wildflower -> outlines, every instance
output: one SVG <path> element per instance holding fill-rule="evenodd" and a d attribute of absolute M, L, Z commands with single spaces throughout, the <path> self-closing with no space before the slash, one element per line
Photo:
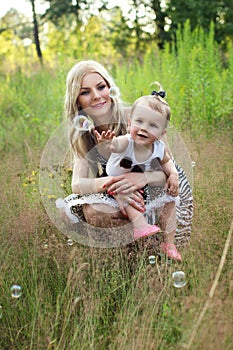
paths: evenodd
<path fill-rule="evenodd" d="M 48 195 L 47 198 L 50 199 L 55 199 L 58 198 L 54 195 Z"/>

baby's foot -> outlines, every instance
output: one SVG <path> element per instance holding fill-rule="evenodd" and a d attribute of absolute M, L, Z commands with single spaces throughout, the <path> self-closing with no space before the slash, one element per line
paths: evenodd
<path fill-rule="evenodd" d="M 134 229 L 134 240 L 135 240 L 149 236 L 153 235 L 161 231 L 159 227 L 155 225 L 148 225 L 142 229 Z"/>
<path fill-rule="evenodd" d="M 164 252 L 166 256 L 174 260 L 178 261 L 182 261 L 182 259 L 181 255 L 178 251 L 175 245 L 176 244 L 171 243 L 167 243 L 163 242 L 161 244 L 161 248 L 163 252 Z"/>

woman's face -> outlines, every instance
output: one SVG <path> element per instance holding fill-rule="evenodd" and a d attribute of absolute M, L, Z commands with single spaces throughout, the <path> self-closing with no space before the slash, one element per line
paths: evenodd
<path fill-rule="evenodd" d="M 89 73 L 84 76 L 81 87 L 79 95 L 77 101 L 78 107 L 85 111 L 87 115 L 91 116 L 95 124 L 95 125 L 108 124 L 112 113 L 111 108 L 111 99 L 109 95 L 109 88 L 107 84 L 100 74 L 96 73 Z"/>

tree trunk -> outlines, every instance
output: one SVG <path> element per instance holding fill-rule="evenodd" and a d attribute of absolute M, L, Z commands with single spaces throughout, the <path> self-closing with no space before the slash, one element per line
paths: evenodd
<path fill-rule="evenodd" d="M 39 33 L 38 24 L 36 16 L 35 7 L 35 0 L 30 0 L 32 6 L 33 20 L 33 26 L 34 36 L 34 40 L 36 47 L 37 55 L 40 61 L 41 65 L 43 65 L 43 59 L 41 50 L 40 46 Z"/>

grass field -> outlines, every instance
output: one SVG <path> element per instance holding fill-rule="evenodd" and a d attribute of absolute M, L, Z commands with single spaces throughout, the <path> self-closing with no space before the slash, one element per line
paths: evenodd
<path fill-rule="evenodd" d="M 47 349 L 68 350 L 112 349 L 131 350 L 166 350 L 186 348 L 202 350 L 231 350 L 233 346 L 232 336 L 233 322 L 233 285 L 232 262 L 232 241 L 227 246 L 227 255 L 213 296 L 209 299 L 209 293 L 214 282 L 232 221 L 232 158 L 233 150 L 231 131 L 220 131 L 216 128 L 209 137 L 204 136 L 192 137 L 187 133 L 182 134 L 192 158 L 196 163 L 194 170 L 194 214 L 193 230 L 189 246 L 182 248 L 183 262 L 168 264 L 164 259 L 156 265 L 149 265 L 147 251 L 139 251 L 133 260 L 128 258 L 128 247 L 103 249 L 84 246 L 77 244 L 69 245 L 65 236 L 51 223 L 42 204 L 39 192 L 37 174 L 42 148 L 24 142 L 7 152 L 1 151 L 1 211 L 0 262 L 1 266 L 0 291 L 1 318 L 0 323 L 0 350 L 43 350 Z M 179 269 L 186 273 L 187 285 L 179 290 L 172 286 L 171 273 Z M 21 285 L 23 294 L 18 298 L 12 298 L 10 289 L 13 284 Z M 202 319 L 197 321 L 208 299 L 209 302 Z M 196 327 L 193 339 L 189 344 L 192 334 Z"/>

